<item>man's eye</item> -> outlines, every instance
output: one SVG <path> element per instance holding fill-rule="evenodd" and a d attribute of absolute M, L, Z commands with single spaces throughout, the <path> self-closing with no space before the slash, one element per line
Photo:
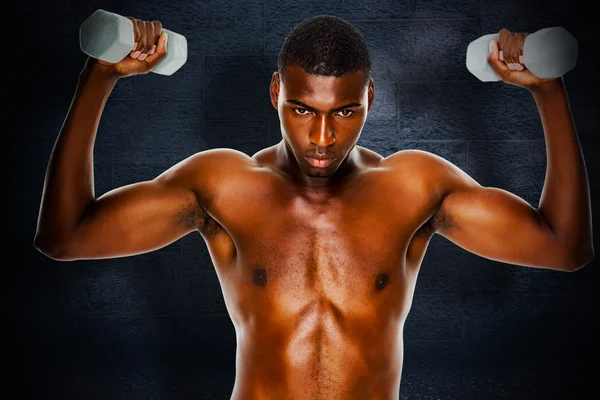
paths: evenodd
<path fill-rule="evenodd" d="M 343 117 L 347 117 L 352 116 L 355 112 L 356 111 L 345 109 L 343 110 L 341 110 L 340 113 L 348 113 L 346 114 L 342 114 Z M 294 108 L 294 110 L 297 114 L 302 115 L 306 115 L 306 113 L 304 112 L 299 112 L 299 110 L 307 111 L 306 109 L 302 108 Z"/>
<path fill-rule="evenodd" d="M 302 108 L 294 108 L 295 111 L 300 115 L 305 115 L 305 113 L 298 113 L 297 109 L 298 110 L 302 110 L 307 111 L 306 109 Z"/>

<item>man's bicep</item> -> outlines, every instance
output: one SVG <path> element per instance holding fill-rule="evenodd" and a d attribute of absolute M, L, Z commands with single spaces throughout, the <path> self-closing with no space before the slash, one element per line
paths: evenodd
<path fill-rule="evenodd" d="M 86 212 L 79 223 L 74 236 L 65 248 L 64 257 L 71 259 L 90 259 L 122 257 L 146 253 L 166 246 L 193 230 L 194 221 L 200 218 L 201 211 L 194 193 L 188 189 L 169 186 L 155 180 L 151 180 L 132 184 L 115 189 L 98 198 Z"/>
<path fill-rule="evenodd" d="M 221 152 L 212 150 L 195 154 L 176 164 L 151 180 L 134 183 L 114 189 L 97 198 L 84 213 L 71 239 L 62 248 L 62 253 L 56 257 L 63 260 L 111 258 L 135 255 L 150 252 L 166 246 L 196 229 L 207 216 L 202 203 L 211 198 L 215 183 L 210 179 L 211 173 L 219 175 L 219 168 L 226 164 L 227 156 Z"/>
<path fill-rule="evenodd" d="M 466 173 L 447 161 L 436 160 L 440 165 L 438 178 L 446 191 L 433 218 L 436 232 L 463 248 L 473 253 L 492 260 L 516 265 L 556 269 L 564 269 L 567 262 L 565 254 L 552 230 L 540 213 L 523 199 L 516 195 L 500 188 L 482 186 Z"/>

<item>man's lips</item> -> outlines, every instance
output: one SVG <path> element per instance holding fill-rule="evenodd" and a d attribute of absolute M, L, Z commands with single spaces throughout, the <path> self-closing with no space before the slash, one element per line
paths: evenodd
<path fill-rule="evenodd" d="M 322 157 L 317 157 L 309 156 L 304 158 L 310 163 L 310 164 L 315 167 L 323 168 L 326 167 L 332 163 L 335 159 L 336 158 Z"/>

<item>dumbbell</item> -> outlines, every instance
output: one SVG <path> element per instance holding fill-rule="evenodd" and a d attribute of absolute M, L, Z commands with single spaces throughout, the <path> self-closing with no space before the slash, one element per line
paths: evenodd
<path fill-rule="evenodd" d="M 523 63 L 527 69 L 539 78 L 543 79 L 559 77 L 574 68 L 577 60 L 578 46 L 576 39 L 562 27 L 556 26 L 542 29 L 526 36 L 523 45 Z M 485 82 L 502 80 L 497 75 L 488 62 L 489 50 L 489 44 L 491 40 L 498 40 L 499 33 L 482 36 L 468 45 L 466 57 L 466 65 L 468 70 L 481 81 Z"/>
<path fill-rule="evenodd" d="M 127 56 L 133 49 L 135 37 L 133 23 L 130 19 L 99 8 L 80 25 L 80 48 L 85 54 L 98 59 L 112 63 L 117 63 Z M 167 33 L 167 55 L 150 71 L 163 75 L 171 75 L 181 67 L 187 60 L 187 41 L 184 36 L 166 29 L 161 30 Z"/>

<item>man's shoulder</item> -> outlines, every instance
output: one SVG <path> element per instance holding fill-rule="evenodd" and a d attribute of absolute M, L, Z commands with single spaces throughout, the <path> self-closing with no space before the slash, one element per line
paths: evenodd
<path fill-rule="evenodd" d="M 235 149 L 229 148 L 215 148 L 197 152 L 183 161 L 194 166 L 194 169 L 199 172 L 212 171 L 227 172 L 232 173 L 238 171 L 242 171 L 248 167 L 255 166 L 257 161 L 245 153 Z"/>
<path fill-rule="evenodd" d="M 398 174 L 401 180 L 415 184 L 420 183 L 423 187 L 436 192 L 442 193 L 447 191 L 447 186 L 452 184 L 455 177 L 464 175 L 464 173 L 457 165 L 437 154 L 423 150 L 415 149 L 406 149 L 397 152 L 387 157 L 382 161 L 381 165 L 386 167 L 394 174 Z"/>
<path fill-rule="evenodd" d="M 249 156 L 241 151 L 229 148 L 215 148 L 197 152 L 187 157 L 179 162 L 162 175 L 171 174 L 175 179 L 171 180 L 177 182 L 181 185 L 193 190 L 199 197 L 203 198 L 203 203 L 210 201 L 217 191 L 220 186 L 232 181 L 236 181 L 253 168 L 258 163 Z"/>
<path fill-rule="evenodd" d="M 430 188 L 442 196 L 463 185 L 467 182 L 475 184 L 475 181 L 462 169 L 451 161 L 436 154 L 427 151 L 415 149 L 406 149 L 393 154 L 386 159 L 387 164 L 392 171 L 399 173 L 399 171 L 407 172 L 412 175 L 416 175 L 424 185 Z"/>
<path fill-rule="evenodd" d="M 222 147 L 218 148 L 209 149 L 197 152 L 191 157 L 202 158 L 213 158 L 217 159 L 220 158 L 224 159 L 237 160 L 241 160 L 250 161 L 252 158 L 245 153 L 239 150 L 231 148 Z"/>
<path fill-rule="evenodd" d="M 405 149 L 392 154 L 382 160 L 382 164 L 391 168 L 400 168 L 405 169 L 409 168 L 412 172 L 420 174 L 426 173 L 429 174 L 433 172 L 437 168 L 441 167 L 449 162 L 440 156 L 424 150 L 416 149 Z"/>

